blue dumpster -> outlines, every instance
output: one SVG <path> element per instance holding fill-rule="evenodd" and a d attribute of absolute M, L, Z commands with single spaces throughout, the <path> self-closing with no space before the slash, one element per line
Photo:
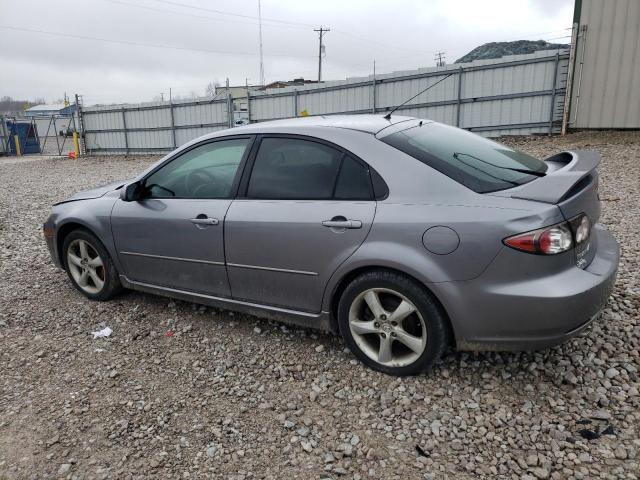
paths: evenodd
<path fill-rule="evenodd" d="M 21 149 L 23 154 L 36 153 L 40 153 L 40 148 L 35 124 L 28 120 L 7 120 L 6 125 L 9 136 L 8 140 L 10 152 L 16 154 L 15 137 L 17 134 Z"/>

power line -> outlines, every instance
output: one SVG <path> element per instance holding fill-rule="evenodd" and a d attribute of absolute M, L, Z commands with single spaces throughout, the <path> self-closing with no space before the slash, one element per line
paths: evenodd
<path fill-rule="evenodd" d="M 117 44 L 130 45 L 145 47 L 188 51 L 226 55 L 258 56 L 258 54 L 253 52 L 244 52 L 216 50 L 176 46 L 136 42 L 124 40 L 119 40 L 81 35 L 59 32 L 55 32 L 14 26 L 0 25 L 0 29 L 3 29 L 33 33 L 45 34 L 55 36 L 79 39 L 104 42 Z M 312 57 L 307 56 L 287 54 L 275 54 L 273 53 L 266 56 L 272 56 L 298 58 L 304 58 L 308 59 Z"/>
<path fill-rule="evenodd" d="M 427 52 L 425 51 L 394 46 L 389 44 L 351 34 L 351 33 L 340 30 L 333 29 L 333 31 L 339 34 L 350 38 L 355 40 L 374 45 L 389 49 L 405 51 L 410 52 L 414 52 L 417 54 L 427 54 Z"/>
<path fill-rule="evenodd" d="M 165 14 L 177 15 L 202 20 L 206 20 L 221 23 L 230 23 L 255 26 L 260 24 L 257 22 L 243 21 L 224 18 L 216 18 L 212 16 L 201 14 L 181 12 L 159 8 L 155 8 L 147 5 L 140 5 L 119 0 L 103 0 L 106 2 L 121 5 L 128 7 L 132 7 Z M 277 28 L 284 28 L 300 30 L 302 29 L 307 30 L 308 27 L 289 25 L 280 25 L 262 24 L 266 27 Z"/>
<path fill-rule="evenodd" d="M 209 20 L 217 22 L 226 22 L 249 25 L 253 25 L 260 26 L 259 17 L 253 17 L 249 15 L 242 15 L 242 18 L 257 19 L 259 22 L 246 22 L 220 18 L 216 18 L 206 15 L 192 14 L 180 12 L 131 3 L 120 0 L 103 0 L 112 3 L 166 14 L 179 15 L 202 20 Z M 392 50 L 410 52 L 414 52 L 417 54 L 428 54 L 428 52 L 420 50 L 397 46 L 352 34 L 346 31 L 333 29 L 335 32 L 350 39 Z M 298 29 L 306 29 L 310 24 L 298 24 L 294 22 L 289 23 L 271 24 L 265 24 L 264 21 L 277 21 L 274 19 L 263 19 L 262 27 Z M 185 7 L 212 12 L 224 15 L 241 15 L 229 12 L 223 12 L 218 10 L 202 9 L 199 7 L 189 5 Z M 178 2 L 171 2 L 172 6 Z M 281 20 L 277 20 L 279 22 L 286 22 Z M 152 0 L 156 2 L 161 0 Z M 168 3 L 163 1 L 162 3 Z"/>
<path fill-rule="evenodd" d="M 256 22 L 248 22 L 236 21 L 225 19 L 219 19 L 209 16 L 205 16 L 167 10 L 125 2 L 120 0 L 103 0 L 111 3 L 124 5 L 162 13 L 167 13 L 181 15 L 201 19 L 208 19 L 220 22 L 232 22 L 249 25 L 260 25 L 260 14 L 256 17 L 200 7 L 167 0 L 151 0 L 162 3 L 194 9 L 201 11 L 210 12 L 220 15 L 224 15 L 237 16 L 243 18 L 259 20 Z M 346 31 L 333 29 L 335 32 L 346 37 L 362 42 L 379 46 L 383 48 L 401 51 L 413 52 L 426 54 L 426 51 L 401 47 L 355 35 Z M 299 29 L 306 28 L 313 25 L 304 23 L 292 22 L 276 19 L 261 18 L 263 22 L 277 22 L 277 25 L 261 24 L 265 27 L 288 28 Z"/>
<path fill-rule="evenodd" d="M 440 51 L 435 54 L 436 65 L 437 67 L 441 67 L 445 66 L 445 52 Z"/>
<path fill-rule="evenodd" d="M 218 14 L 243 18 L 247 18 L 255 20 L 258 20 L 258 18 L 254 16 L 223 11 L 215 9 L 211 9 L 203 7 L 200 7 L 171 0 L 153 0 L 153 1 L 166 4 L 202 11 L 204 11 Z M 293 25 L 298 25 L 308 27 L 313 26 L 312 24 L 308 24 L 300 22 L 295 22 L 269 18 L 265 18 L 262 20 L 271 22 L 278 23 Z"/>

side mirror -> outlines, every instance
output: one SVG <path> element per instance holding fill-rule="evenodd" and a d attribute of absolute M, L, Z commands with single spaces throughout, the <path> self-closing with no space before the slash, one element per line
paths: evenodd
<path fill-rule="evenodd" d="M 141 182 L 135 182 L 125 186 L 121 191 L 120 199 L 126 202 L 131 202 L 141 200 L 144 188 Z"/>

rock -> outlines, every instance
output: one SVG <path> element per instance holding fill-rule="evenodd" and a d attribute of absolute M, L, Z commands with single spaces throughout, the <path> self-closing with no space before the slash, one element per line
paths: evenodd
<path fill-rule="evenodd" d="M 539 467 L 532 470 L 533 475 L 538 479 L 548 479 L 550 475 L 550 473 L 548 469 L 540 467 Z"/>
<path fill-rule="evenodd" d="M 63 463 L 65 464 L 61 464 L 58 470 L 58 475 L 67 475 L 71 469 L 72 465 L 69 463 Z"/>
<path fill-rule="evenodd" d="M 620 374 L 618 370 L 615 368 L 610 368 L 605 372 L 605 376 L 610 379 L 612 379 L 616 377 Z"/>
<path fill-rule="evenodd" d="M 626 449 L 622 446 L 620 446 L 615 449 L 614 453 L 616 458 L 622 460 L 626 460 L 628 455 Z"/>
<path fill-rule="evenodd" d="M 323 352 L 325 349 L 324 345 L 320 344 L 322 345 L 319 345 L 315 347 L 315 351 L 319 353 Z"/>
<path fill-rule="evenodd" d="M 218 448 L 216 445 L 212 445 L 207 448 L 206 453 L 209 458 L 213 458 L 218 452 Z"/>

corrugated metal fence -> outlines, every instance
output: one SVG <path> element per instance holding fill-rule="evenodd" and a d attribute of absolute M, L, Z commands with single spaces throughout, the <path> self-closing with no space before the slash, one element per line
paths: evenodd
<path fill-rule="evenodd" d="M 251 123 L 303 115 L 320 115 L 385 112 L 448 75 L 453 75 L 399 109 L 400 114 L 431 119 L 493 137 L 518 134 L 553 133 L 559 129 L 562 115 L 568 59 L 568 51 L 545 51 L 527 55 L 520 55 L 453 65 L 329 82 L 323 84 L 248 93 L 249 116 Z M 203 134 L 233 126 L 232 98 L 225 98 L 115 106 L 86 108 L 81 112 L 87 152 L 121 153 L 167 151 Z"/>

